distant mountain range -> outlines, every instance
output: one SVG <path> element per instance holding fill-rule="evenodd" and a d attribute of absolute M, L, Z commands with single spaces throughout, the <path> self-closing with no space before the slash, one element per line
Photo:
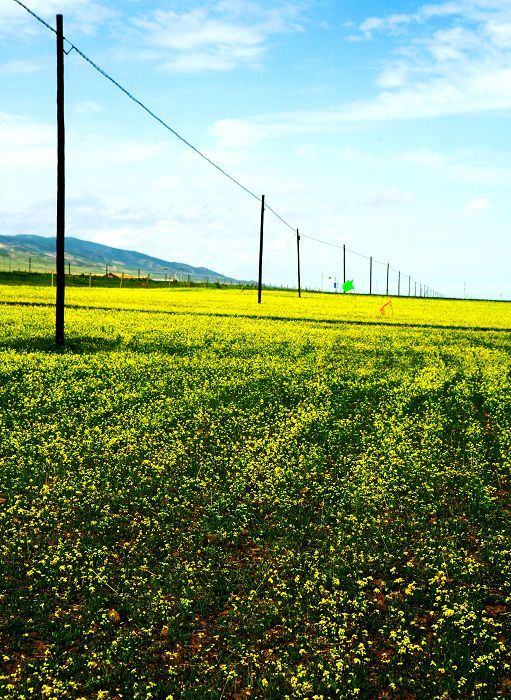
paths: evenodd
<path fill-rule="evenodd" d="M 149 274 L 156 277 L 168 276 L 180 279 L 190 277 L 194 282 L 207 280 L 234 283 L 239 281 L 204 267 L 194 267 L 188 264 L 160 259 L 141 253 L 112 247 L 68 236 L 65 242 L 66 270 L 69 265 L 72 272 L 79 273 L 98 272 L 145 276 Z M 56 241 L 55 237 L 45 237 L 34 235 L 0 235 L 0 268 L 5 270 L 8 260 L 13 269 L 28 269 L 30 257 L 30 266 L 33 271 L 42 271 L 43 268 L 54 269 Z"/>

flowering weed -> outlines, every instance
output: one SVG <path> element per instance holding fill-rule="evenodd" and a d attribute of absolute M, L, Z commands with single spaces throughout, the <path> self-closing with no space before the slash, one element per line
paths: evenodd
<path fill-rule="evenodd" d="M 298 698 L 491 698 L 511 696 L 511 332 L 421 328 L 421 320 L 437 318 L 439 325 L 509 327 L 509 304 L 491 308 L 491 323 L 482 322 L 476 306 L 433 300 L 402 300 L 403 316 L 418 327 L 348 325 L 343 320 L 374 320 L 366 298 L 349 314 L 353 299 L 306 295 L 301 306 L 286 294 L 274 294 L 256 311 L 253 292 L 118 290 L 72 290 L 67 316 L 67 348 L 53 351 L 53 308 L 42 306 L 2 306 L 0 333 L 0 698 L 181 698 L 185 699 Z M 47 289 L 0 289 L 6 300 L 47 301 Z"/>

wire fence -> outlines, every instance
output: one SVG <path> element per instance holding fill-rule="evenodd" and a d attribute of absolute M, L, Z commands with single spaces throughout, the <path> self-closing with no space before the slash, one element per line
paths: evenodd
<path fill-rule="evenodd" d="M 342 253 L 342 267 L 340 257 L 332 269 L 321 274 L 321 278 L 312 288 L 324 291 L 336 292 L 347 291 L 346 283 L 355 280 L 353 291 L 360 293 L 408 296 L 441 296 L 438 292 L 385 263 L 347 248 L 345 244 L 340 244 L 307 234 L 301 233 L 299 238 L 310 244 L 321 245 L 329 250 L 336 249 Z M 82 59 L 145 112 L 147 116 L 154 120 L 232 183 L 251 197 L 263 203 L 264 209 L 268 211 L 283 225 L 298 235 L 297 229 L 252 190 L 214 161 L 182 135 L 88 56 L 66 37 L 67 55 L 74 52 Z M 184 281 L 184 273 L 189 282 L 208 282 L 205 276 L 199 278 L 196 273 L 182 272 L 179 280 L 180 270 L 160 270 L 158 275 L 158 279 Z M 50 267 L 55 264 L 55 260 L 36 258 L 29 262 L 27 271 L 51 272 Z M 68 273 L 71 274 L 71 265 L 75 274 L 96 275 L 103 273 L 97 268 L 89 268 L 86 264 L 74 263 L 67 261 Z M 57 34 L 58 31 L 20 0 L 12 0 L 51 32 Z M 108 274 L 133 277 L 135 272 L 137 278 L 144 276 L 142 271 L 133 269 L 119 270 L 112 266 L 111 270 L 105 269 L 104 274 Z M 274 252 L 273 257 L 263 266 L 267 271 L 274 259 L 289 247 L 285 245 L 282 249 Z M 10 259 L 0 259 L 0 268 L 5 271 L 7 264 L 12 268 L 14 261 Z M 297 286 L 291 280 L 286 286 Z M 156 273 L 146 272 L 146 277 Z"/>
<path fill-rule="evenodd" d="M 66 260 L 65 265 L 65 273 L 69 278 L 78 276 L 91 277 L 96 280 L 100 278 L 113 280 L 118 279 L 121 285 L 123 280 L 138 281 L 142 284 L 147 281 L 172 284 L 222 285 L 255 284 L 255 282 L 245 282 L 213 273 L 203 274 L 185 269 L 165 267 L 154 267 L 148 268 L 124 266 L 117 264 L 90 264 L 84 261 Z M 16 255 L 0 251 L 0 273 L 12 273 L 56 275 L 55 257 L 43 255 Z"/>

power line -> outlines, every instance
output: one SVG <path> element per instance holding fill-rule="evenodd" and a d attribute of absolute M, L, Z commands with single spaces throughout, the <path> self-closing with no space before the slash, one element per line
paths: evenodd
<path fill-rule="evenodd" d="M 356 252 L 348 248 L 346 248 L 346 252 L 352 253 L 354 255 L 361 258 L 368 260 L 370 260 L 370 257 Z"/>
<path fill-rule="evenodd" d="M 287 247 L 292 240 L 296 239 L 296 231 L 294 231 L 292 236 L 287 239 L 284 243 L 263 266 L 263 269 L 267 270 L 266 269 Z"/>
<path fill-rule="evenodd" d="M 310 240 L 333 247 L 338 249 L 342 249 L 342 246 L 340 245 L 325 241 L 319 239 L 305 234 L 300 233 L 300 237 L 306 238 Z"/>
<path fill-rule="evenodd" d="M 47 28 L 51 31 L 56 34 L 56 32 L 55 28 L 50 25 L 38 15 L 34 12 L 28 7 L 19 0 L 14 0 L 14 2 L 15 2 L 41 23 Z"/>

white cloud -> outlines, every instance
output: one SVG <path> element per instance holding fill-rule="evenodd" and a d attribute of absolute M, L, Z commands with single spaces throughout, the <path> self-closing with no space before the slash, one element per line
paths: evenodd
<path fill-rule="evenodd" d="M 209 129 L 210 133 L 216 138 L 217 142 L 216 147 L 221 148 L 246 148 L 252 146 L 260 138 L 259 131 L 256 126 L 247 121 L 238 119 L 225 119 L 215 122 Z"/>
<path fill-rule="evenodd" d="M 73 111 L 77 114 L 90 115 L 100 114 L 103 110 L 102 106 L 96 102 L 92 101 L 84 101 L 78 103 L 73 107 Z"/>
<path fill-rule="evenodd" d="M 28 168 L 42 170 L 55 163 L 55 148 L 56 140 L 55 129 L 47 125 L 25 118 L 4 113 L 0 113 L 0 152 L 2 153 L 1 164 L 1 169 L 24 169 Z"/>
<path fill-rule="evenodd" d="M 421 166 L 432 167 L 444 166 L 448 161 L 444 155 L 425 149 L 402 152 L 397 159 L 403 162 Z"/>
<path fill-rule="evenodd" d="M 268 7 L 250 2 L 219 1 L 206 3 L 182 12 L 170 10 L 157 10 L 148 16 L 134 20 L 134 25 L 144 33 L 147 42 L 151 47 L 160 49 L 160 59 L 164 58 L 163 67 L 169 70 L 180 72 L 219 71 L 231 70 L 241 64 L 256 64 L 266 52 L 268 39 L 274 35 L 302 30 L 300 22 L 301 4 L 289 2 Z"/>
<path fill-rule="evenodd" d="M 511 109 L 511 3 L 494 0 L 461 0 L 421 6 L 415 14 L 403 14 L 369 18 L 361 24 L 359 38 L 369 38 L 376 32 L 395 34 L 392 52 L 384 61 L 376 81 L 378 90 L 372 98 L 344 103 L 338 109 L 282 114 L 257 120 L 258 125 L 265 128 L 266 136 L 278 136 L 291 133 L 312 133 L 349 127 L 374 122 L 424 119 Z M 416 25 L 420 25 L 420 32 L 415 31 Z"/>
<path fill-rule="evenodd" d="M 33 61 L 25 60 L 14 60 L 0 65 L 0 75 L 26 75 L 36 73 L 42 71 L 44 67 L 41 63 L 37 63 Z"/>
<path fill-rule="evenodd" d="M 459 0 L 459 1 L 423 5 L 414 13 L 369 18 L 360 24 L 360 38 L 371 39 L 375 33 L 396 35 L 398 46 L 383 64 L 376 84 L 383 89 L 372 99 L 347 105 L 343 111 L 344 119 L 363 121 L 427 118 L 447 115 L 472 113 L 511 108 L 511 72 L 510 63 L 511 31 L 511 3 L 494 0 Z"/>
<path fill-rule="evenodd" d="M 450 180 L 473 185 L 498 187 L 506 190 L 511 184 L 511 168 L 500 166 L 494 161 L 488 162 L 465 153 L 454 154 L 449 157 L 443 154 L 425 149 L 413 151 L 405 151 L 394 157 L 396 161 L 423 169 L 436 170 L 435 177 L 444 177 Z"/>
<path fill-rule="evenodd" d="M 209 51 L 205 51 L 187 52 L 177 56 L 175 59 L 161 63 L 160 66 L 165 70 L 178 73 L 195 73 L 215 71 L 229 71 L 235 68 L 241 63 L 254 63 L 261 57 L 263 52 L 260 47 L 245 47 L 231 48 L 221 46 Z"/>
<path fill-rule="evenodd" d="M 411 194 L 408 192 L 404 192 L 397 188 L 388 188 L 376 194 L 370 201 L 372 205 L 377 207 L 386 206 L 401 206 L 410 203 L 413 199 Z"/>
<path fill-rule="evenodd" d="M 487 198 L 481 197 L 480 198 L 476 198 L 467 203 L 464 208 L 464 212 L 478 212 L 486 210 L 491 209 L 493 205 L 491 203 Z"/>
<path fill-rule="evenodd" d="M 363 35 L 368 38 L 372 36 L 373 32 L 378 31 L 394 31 L 400 27 L 408 24 L 413 21 L 413 16 L 404 14 L 395 14 L 385 18 L 371 17 L 362 22 L 359 28 Z"/>
<path fill-rule="evenodd" d="M 68 19 L 74 32 L 79 31 L 86 34 L 94 32 L 97 26 L 114 17 L 116 13 L 101 3 L 94 0 L 29 0 L 26 4 L 33 12 L 39 16 L 51 26 L 54 27 L 56 14 L 63 14 L 66 28 Z M 4 2 L 0 7 L 0 33 L 8 34 L 23 25 L 32 34 L 37 28 L 36 20 L 22 7 L 12 2 L 8 3 Z"/>
<path fill-rule="evenodd" d="M 462 0 L 459 2 L 447 2 L 436 4 L 427 4 L 420 7 L 417 12 L 409 14 L 395 14 L 384 17 L 371 17 L 365 20 L 360 24 L 359 29 L 363 36 L 369 40 L 375 32 L 390 32 L 394 33 L 398 30 L 402 29 L 409 25 L 426 22 L 433 19 L 444 18 L 461 15 L 467 12 L 467 4 L 471 5 L 471 0 Z"/>

